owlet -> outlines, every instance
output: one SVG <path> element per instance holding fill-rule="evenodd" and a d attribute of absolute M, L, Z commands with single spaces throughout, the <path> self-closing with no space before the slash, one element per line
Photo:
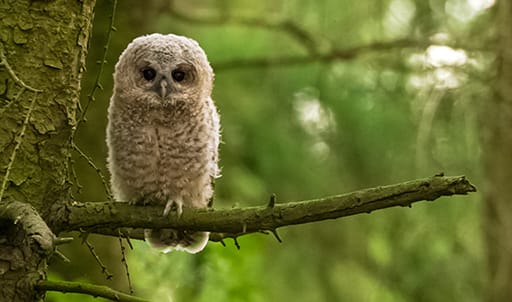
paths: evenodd
<path fill-rule="evenodd" d="M 113 96 L 111 98 L 108 113 L 107 139 L 108 151 L 108 165 L 111 175 L 111 185 L 115 200 L 124 202 L 161 204 L 164 208 L 163 215 L 167 215 L 174 208 L 180 216 L 184 208 L 203 208 L 208 206 L 213 194 L 212 180 L 219 175 L 218 163 L 218 148 L 220 137 L 219 116 L 211 96 L 214 75 L 206 56 L 196 41 L 185 37 L 174 35 L 151 34 L 134 39 L 122 53 L 115 67 Z M 146 240 L 154 247 L 159 248 L 164 252 L 175 250 L 183 250 L 193 254 L 200 251 L 207 245 L 209 233 L 203 232 L 194 232 L 162 229 L 145 231 Z"/>

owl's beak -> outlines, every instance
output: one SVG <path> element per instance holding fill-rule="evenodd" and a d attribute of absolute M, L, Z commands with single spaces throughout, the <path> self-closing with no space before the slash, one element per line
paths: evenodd
<path fill-rule="evenodd" d="M 157 90 L 163 100 L 165 98 L 171 93 L 170 84 L 166 78 L 162 78 L 160 82 L 160 84 Z"/>

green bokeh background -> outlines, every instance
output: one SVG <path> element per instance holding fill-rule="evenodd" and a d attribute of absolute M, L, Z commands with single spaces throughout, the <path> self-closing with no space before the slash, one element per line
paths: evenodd
<path fill-rule="evenodd" d="M 353 49 L 358 55 L 346 60 L 313 61 L 291 66 L 279 64 L 254 68 L 216 69 L 214 97 L 222 118 L 221 168 L 223 176 L 216 183 L 215 207 L 262 205 L 276 192 L 278 202 L 297 201 L 444 173 L 450 175 L 464 174 L 478 186 L 481 181 L 478 113 L 483 102 L 492 97 L 488 83 L 491 73 L 492 53 L 480 49 L 492 38 L 493 10 L 484 8 L 489 1 L 442 0 L 276 1 L 184 1 L 173 4 L 176 10 L 195 20 L 184 20 L 172 13 L 172 2 L 161 0 L 119 1 L 113 36 L 101 82 L 104 89 L 98 91 L 88 113 L 88 122 L 79 129 L 77 143 L 107 175 L 105 138 L 106 110 L 111 92 L 113 66 L 122 50 L 134 37 L 153 32 L 174 33 L 195 38 L 205 50 L 214 67 L 234 59 L 274 58 L 312 55 L 303 43 L 283 30 L 244 24 L 244 19 L 264 22 L 289 21 L 309 33 L 319 54 L 335 49 Z M 239 238 L 240 251 L 228 239 L 226 247 L 212 242 L 198 256 L 181 253 L 160 254 L 141 242 L 135 242 L 128 260 L 135 294 L 156 301 L 482 301 L 486 286 L 485 253 L 481 231 L 481 195 L 476 193 L 465 197 L 442 198 L 434 203 L 418 203 L 411 208 L 396 208 L 335 220 L 280 229 L 281 245 L 271 236 L 256 234 Z M 52 264 L 52 278 L 87 280 L 127 289 L 117 239 L 110 240 L 98 237 L 90 238 L 106 264 L 117 277 L 112 281 L 104 280 L 100 268 L 79 241 L 64 250 L 72 260 L 71 264 Z M 106 38 L 112 1 L 98 1 L 82 94 L 84 104 L 94 83 Z M 83 191 L 75 194 L 78 200 L 101 201 L 106 199 L 101 181 L 87 162 L 77 156 L 75 166 Z M 461 46 L 450 50 L 463 54 L 464 62 L 441 64 L 428 48 L 446 42 Z M 409 39 L 415 47 L 399 47 L 358 51 L 358 46 Z M 48 301 L 99 301 L 79 295 L 48 293 Z"/>

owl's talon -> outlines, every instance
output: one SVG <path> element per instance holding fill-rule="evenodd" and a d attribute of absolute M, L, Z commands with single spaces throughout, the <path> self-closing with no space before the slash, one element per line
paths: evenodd
<path fill-rule="evenodd" d="M 176 210 L 178 217 L 182 217 L 181 216 L 183 212 L 183 201 L 179 199 L 175 200 L 171 200 L 167 201 L 165 208 L 163 212 L 163 216 L 167 216 L 171 210 L 174 204 L 176 206 Z"/>
<path fill-rule="evenodd" d="M 181 217 L 183 212 L 183 203 L 181 202 L 179 203 L 177 203 L 177 213 L 178 217 Z"/>
<path fill-rule="evenodd" d="M 130 205 L 140 206 L 141 205 L 145 206 L 147 203 L 145 199 L 143 198 L 136 198 L 129 200 L 128 203 Z"/>

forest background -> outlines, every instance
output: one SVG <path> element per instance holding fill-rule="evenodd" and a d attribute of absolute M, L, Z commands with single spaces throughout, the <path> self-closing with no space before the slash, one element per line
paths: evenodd
<path fill-rule="evenodd" d="M 500 186 L 492 186 L 494 174 L 507 175 L 511 161 L 495 163 L 511 146 L 492 136 L 499 129 L 510 131 L 495 115 L 507 101 L 501 92 L 504 84 L 501 36 L 512 27 L 510 15 L 497 9 L 493 0 L 228 1 L 119 1 L 104 72 L 100 80 L 103 89 L 96 92 L 96 100 L 89 109 L 87 123 L 79 129 L 75 141 L 106 175 L 105 131 L 107 108 L 112 89 L 112 71 L 120 53 L 135 36 L 156 32 L 191 36 L 204 48 L 216 73 L 213 97 L 221 113 L 223 142 L 220 152 L 223 177 L 216 182 L 215 208 L 265 204 L 273 192 L 279 202 L 309 199 L 444 173 L 448 175 L 466 175 L 481 191 L 465 197 L 449 197 L 433 203 L 418 203 L 411 208 L 394 208 L 370 214 L 280 229 L 281 244 L 269 236 L 256 234 L 239 238 L 240 250 L 228 239 L 226 247 L 214 242 L 198 255 L 180 253 L 160 254 L 139 241 L 127 256 L 135 294 L 156 301 L 475 301 L 498 300 L 499 284 L 508 284 L 510 263 L 500 261 L 499 254 L 510 255 L 511 249 L 498 236 L 512 221 L 509 211 L 493 211 L 509 198 Z M 78 241 L 61 249 L 72 263 L 53 262 L 50 278 L 92 281 L 123 289 L 128 288 L 117 240 L 91 235 L 90 242 L 115 276 L 107 281 L 89 253 Z M 82 90 L 83 104 L 93 86 L 109 31 L 112 1 L 98 1 Z M 83 189 L 75 194 L 79 200 L 102 201 L 107 200 L 101 179 L 84 159 L 77 155 L 74 166 Z M 71 294 L 47 293 L 48 301 L 69 301 Z M 73 301 L 98 301 L 88 297 L 73 294 Z M 487 198 L 486 191 L 503 198 Z"/>

